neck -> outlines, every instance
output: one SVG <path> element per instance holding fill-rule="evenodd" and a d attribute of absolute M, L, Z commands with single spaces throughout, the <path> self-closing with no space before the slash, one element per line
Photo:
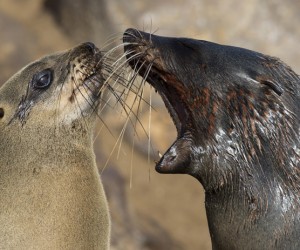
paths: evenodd
<path fill-rule="evenodd" d="M 281 165 L 269 156 L 263 154 L 250 161 L 243 160 L 238 157 L 229 159 L 215 159 L 213 165 L 208 168 L 210 173 L 202 173 L 195 177 L 202 183 L 206 192 L 206 209 L 209 227 L 213 244 L 216 248 L 225 244 L 232 242 L 229 248 L 234 249 L 244 248 L 242 244 L 248 243 L 250 247 L 253 243 L 253 240 L 260 234 L 265 235 L 266 241 L 258 243 L 258 248 L 265 249 L 274 244 L 274 238 L 278 238 L 278 244 L 297 234 L 297 229 L 294 225 L 300 223 L 299 218 L 300 199 L 299 195 L 300 191 L 297 179 L 297 175 L 292 176 L 285 172 L 281 173 L 287 166 Z"/>
<path fill-rule="evenodd" d="M 0 165 L 0 188 L 1 192 L 0 207 L 0 226 L 1 244 L 6 248 L 24 248 L 29 249 L 33 248 L 42 249 L 46 247 L 50 249 L 92 249 L 96 246 L 100 249 L 107 249 L 109 233 L 109 220 L 106 200 L 96 165 L 92 145 L 91 129 L 83 129 L 58 127 L 51 129 L 53 127 L 29 126 L 25 124 L 22 128 L 17 124 L 12 129 L 11 125 L 1 131 L 0 151 L 3 155 Z"/>
<path fill-rule="evenodd" d="M 92 129 L 86 129 L 82 127 L 78 128 L 69 128 L 49 126 L 31 126 L 15 124 L 5 127 L 1 136 L 3 143 L 0 144 L 1 149 L 0 149 L 4 156 L 1 166 L 3 172 L 5 167 L 9 169 L 12 168 L 20 168 L 20 170 L 25 171 L 36 166 L 44 166 L 51 165 L 52 167 L 64 165 L 72 165 L 75 154 L 77 160 L 82 158 L 82 162 L 76 164 L 90 164 L 94 159 L 94 154 L 92 148 Z"/>

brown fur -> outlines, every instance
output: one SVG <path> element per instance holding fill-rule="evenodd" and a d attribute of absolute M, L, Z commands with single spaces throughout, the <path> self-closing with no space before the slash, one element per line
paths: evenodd
<path fill-rule="evenodd" d="M 107 203 L 96 165 L 92 142 L 93 125 L 96 117 L 91 106 L 86 104 L 89 93 L 85 90 L 78 91 L 76 95 L 77 101 L 73 102 L 69 99 L 77 85 L 71 80 L 75 77 L 77 82 L 81 82 L 80 75 L 71 69 L 87 64 L 84 57 L 89 57 L 85 43 L 69 51 L 49 56 L 31 64 L 12 77 L 0 90 L 0 106 L 4 111 L 4 117 L 0 119 L 0 149 L 1 155 L 0 170 L 0 244 L 2 249 L 108 249 L 110 230 L 110 223 Z M 36 98 L 31 108 L 24 118 L 17 117 L 16 112 L 20 105 L 20 101 L 28 96 L 28 85 L 32 78 L 33 74 L 46 68 L 51 68 L 54 73 L 54 79 L 50 88 Z"/>

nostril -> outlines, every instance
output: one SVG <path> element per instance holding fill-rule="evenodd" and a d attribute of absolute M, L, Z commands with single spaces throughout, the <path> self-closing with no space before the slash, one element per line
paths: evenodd
<path fill-rule="evenodd" d="M 134 43 L 144 41 L 149 42 L 153 41 L 154 38 L 155 40 L 155 35 L 141 31 L 136 29 L 130 28 L 128 28 L 123 34 L 123 42 L 132 42 Z"/>
<path fill-rule="evenodd" d="M 4 109 L 2 108 L 0 108 L 0 119 L 4 117 Z"/>
<path fill-rule="evenodd" d="M 95 53 L 96 47 L 92 42 L 87 42 L 84 44 L 85 46 L 91 53 Z"/>
<path fill-rule="evenodd" d="M 123 35 L 123 42 L 134 42 L 137 38 L 141 38 L 141 34 L 137 31 L 139 30 L 137 30 L 130 28 L 126 30 Z"/>

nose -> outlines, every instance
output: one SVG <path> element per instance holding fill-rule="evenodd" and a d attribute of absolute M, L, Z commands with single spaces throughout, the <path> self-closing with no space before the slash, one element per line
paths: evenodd
<path fill-rule="evenodd" d="M 87 42 L 82 45 L 90 52 L 94 54 L 95 52 L 96 54 L 96 46 L 91 42 Z"/>
<path fill-rule="evenodd" d="M 145 33 L 135 29 L 131 28 L 130 28 L 126 30 L 123 35 L 123 42 L 126 43 L 133 43 L 140 39 L 145 38 L 143 35 L 145 34 Z"/>

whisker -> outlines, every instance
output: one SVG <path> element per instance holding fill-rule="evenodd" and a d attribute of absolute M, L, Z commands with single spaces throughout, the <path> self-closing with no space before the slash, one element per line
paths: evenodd
<path fill-rule="evenodd" d="M 124 64 L 126 64 L 127 61 L 125 61 L 119 65 L 117 65 L 116 69 L 115 67 L 113 71 L 110 75 L 106 80 L 105 82 L 107 82 L 111 79 L 115 72 L 117 72 L 117 70 L 119 70 L 122 66 L 123 68 Z M 132 58 L 127 59 L 129 60 Z"/>
<path fill-rule="evenodd" d="M 151 124 L 152 112 L 151 114 L 152 110 L 151 108 L 152 104 L 152 86 L 150 86 L 149 99 L 149 104 L 150 102 L 149 109 L 149 113 L 148 130 L 148 163 L 150 163 L 150 156 L 151 140 Z"/>
<path fill-rule="evenodd" d="M 132 147 L 131 156 L 130 171 L 130 181 L 129 186 L 131 190 L 132 187 L 133 171 L 133 159 L 134 151 L 135 141 L 135 137 L 136 133 L 134 133 Z"/>
<path fill-rule="evenodd" d="M 123 34 L 121 33 L 123 32 L 115 32 L 115 33 L 110 35 L 102 46 L 101 49 L 102 51 L 105 50 L 106 47 L 108 47 L 115 42 L 122 39 Z"/>
<path fill-rule="evenodd" d="M 86 92 L 86 93 L 89 98 L 88 100 L 85 95 L 82 92 L 80 88 L 80 86 L 77 82 L 77 80 L 78 79 L 74 78 L 74 83 L 76 87 L 76 88 L 87 103 L 93 110 L 92 114 L 93 113 L 94 113 L 97 107 L 97 104 L 95 107 L 95 102 L 91 100 L 90 94 L 89 96 L 89 94 L 85 88 L 86 87 L 88 87 L 84 84 L 82 84 L 83 87 Z M 100 115 L 97 114 L 97 111 L 96 114 L 97 116 L 103 124 L 107 129 L 112 136 L 114 137 L 113 133 L 112 132 L 106 124 L 104 120 L 102 119 Z M 75 93 L 75 97 L 77 104 L 77 106 L 80 108 L 82 117 L 84 118 L 85 117 L 81 108 L 78 100 L 76 95 Z M 90 100 L 91 101 L 93 102 L 91 104 Z M 86 124 L 86 121 L 85 122 Z"/>
<path fill-rule="evenodd" d="M 124 46 L 129 45 L 133 43 L 123 43 L 118 45 L 117 45 L 113 48 L 109 50 L 103 54 L 103 58 L 105 58 L 109 55 L 113 53 L 118 49 L 121 47 L 125 47 L 123 46 L 126 45 Z"/>
<path fill-rule="evenodd" d="M 63 79 L 62 83 L 60 87 L 58 98 L 55 111 L 55 124 L 58 124 L 58 112 L 60 105 L 62 96 L 62 92 L 66 79 L 68 75 L 67 73 Z"/>
<path fill-rule="evenodd" d="M 83 111 L 80 106 L 79 102 L 76 95 L 75 94 L 75 98 L 74 98 L 76 102 L 76 105 L 80 111 L 82 117 L 85 125 L 85 129 L 88 130 L 89 128 L 89 127 L 85 118 Z"/>
<path fill-rule="evenodd" d="M 103 101 L 99 114 L 102 113 L 106 106 L 110 106 L 111 98 L 116 99 L 116 104 L 120 104 L 122 108 L 121 114 L 124 112 L 126 119 L 105 164 L 101 172 L 106 168 L 113 154 L 118 146 L 117 154 L 117 158 L 119 158 L 125 133 L 129 123 L 133 125 L 133 133 L 131 154 L 130 181 L 130 188 L 132 188 L 133 182 L 133 158 L 135 149 L 136 139 L 138 136 L 137 126 L 140 125 L 148 140 L 148 163 L 150 160 L 150 152 L 152 147 L 151 144 L 151 126 L 152 108 L 152 95 L 150 91 L 149 101 L 144 99 L 146 80 L 154 63 L 149 64 L 145 67 L 146 62 L 142 60 L 144 53 L 140 52 L 136 53 L 133 51 L 127 51 L 121 54 L 117 51 L 127 45 L 133 45 L 133 43 L 121 43 L 103 54 L 102 60 L 97 63 L 102 65 L 101 66 L 104 79 L 105 79 L 104 83 L 99 92 L 100 92 L 105 88 L 111 93 L 111 97 L 103 105 Z M 149 106 L 150 116 L 149 114 L 148 128 L 146 129 L 140 118 L 143 107 L 142 102 Z M 140 72 L 145 69 L 145 70 L 143 79 L 138 83 L 137 79 L 141 73 Z M 134 62 L 133 71 L 129 65 L 128 62 Z M 128 104 L 127 99 L 133 95 L 133 99 Z M 115 55 L 116 53 L 119 56 L 115 59 L 110 55 Z M 149 181 L 150 179 L 150 169 L 149 171 Z M 113 39 L 109 43 L 113 43 Z M 152 29 L 152 23 L 151 25 L 151 31 Z M 123 88 L 120 91 L 119 88 Z"/>
<path fill-rule="evenodd" d="M 74 83 L 76 87 L 76 90 L 79 91 L 79 92 L 86 102 L 92 107 L 93 107 L 93 103 L 90 103 L 90 100 L 89 100 L 91 97 L 90 98 L 89 94 L 84 87 L 85 84 L 82 84 L 80 85 L 77 81 L 77 78 L 74 78 Z M 87 98 L 81 90 L 80 87 L 81 86 L 82 86 L 85 91 L 87 96 L 88 96 L 89 99 L 87 99 Z M 76 93 L 75 96 L 76 98 Z"/>

